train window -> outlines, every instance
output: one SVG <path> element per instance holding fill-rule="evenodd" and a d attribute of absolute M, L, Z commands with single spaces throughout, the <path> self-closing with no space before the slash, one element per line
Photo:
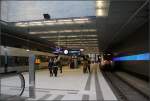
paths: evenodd
<path fill-rule="evenodd" d="M 40 59 L 41 62 L 48 62 L 48 60 L 46 56 L 41 55 L 36 57 L 39 59 Z"/>
<path fill-rule="evenodd" d="M 18 66 L 23 66 L 28 65 L 28 57 L 17 57 L 17 61 L 16 61 Z"/>
<path fill-rule="evenodd" d="M 28 65 L 28 57 L 24 57 L 12 56 L 8 56 L 8 66 L 23 66 Z"/>
<path fill-rule="evenodd" d="M 8 66 L 15 66 L 14 57 L 12 56 L 8 56 L 7 60 L 8 62 Z"/>
<path fill-rule="evenodd" d="M 4 56 L 0 56 L 0 67 L 4 67 L 5 63 L 5 57 Z"/>

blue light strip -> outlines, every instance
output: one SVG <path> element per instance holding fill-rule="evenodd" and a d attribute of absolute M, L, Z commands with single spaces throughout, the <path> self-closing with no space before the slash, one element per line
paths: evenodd
<path fill-rule="evenodd" d="M 140 54 L 128 56 L 118 57 L 113 58 L 113 61 L 131 61 L 131 60 L 135 61 L 140 60 L 150 60 L 150 53 L 143 53 L 145 54 Z"/>

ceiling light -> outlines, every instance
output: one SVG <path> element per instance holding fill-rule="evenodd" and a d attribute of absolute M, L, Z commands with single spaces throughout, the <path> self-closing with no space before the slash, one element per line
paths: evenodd
<path fill-rule="evenodd" d="M 76 24 L 80 24 L 89 23 L 92 21 L 75 21 Z"/>
<path fill-rule="evenodd" d="M 29 24 L 25 22 L 18 22 L 20 23 L 16 23 L 15 26 L 21 27 L 25 27 Z"/>
<path fill-rule="evenodd" d="M 27 49 L 25 50 L 28 52 L 31 50 Z"/>
<path fill-rule="evenodd" d="M 80 32 L 82 30 L 73 30 L 73 32 Z"/>
<path fill-rule="evenodd" d="M 106 16 L 104 14 L 104 10 L 102 9 L 97 9 L 96 12 L 96 16 Z"/>
<path fill-rule="evenodd" d="M 104 1 L 96 1 L 96 7 L 98 8 L 102 8 L 104 5 Z"/>
<path fill-rule="evenodd" d="M 63 20 L 56 20 L 59 22 L 72 22 L 72 19 L 65 19 Z"/>
<path fill-rule="evenodd" d="M 74 29 L 76 30 L 62 30 L 58 31 L 54 30 L 52 31 L 48 31 L 38 32 L 40 31 L 36 32 L 31 32 L 28 34 L 41 34 L 54 33 L 62 33 L 67 32 L 65 33 L 78 32 L 96 32 L 96 29 L 82 29 L 78 30 Z"/>
<path fill-rule="evenodd" d="M 56 23 L 56 20 L 50 20 L 48 21 L 44 21 L 44 23 Z"/>
<path fill-rule="evenodd" d="M 75 18 L 74 21 L 88 21 L 90 19 L 86 18 Z"/>
<path fill-rule="evenodd" d="M 81 38 L 83 39 L 71 39 L 67 40 L 67 42 L 70 41 L 98 41 L 98 39 L 89 39 L 85 38 L 87 39 Z M 58 41 L 62 42 L 66 42 L 66 40 L 61 39 Z M 56 41 L 52 39 L 51 39 L 51 41 Z"/>
<path fill-rule="evenodd" d="M 29 25 L 32 26 L 43 25 L 42 22 L 29 22 Z"/>
<path fill-rule="evenodd" d="M 92 37 L 97 37 L 97 35 L 92 35 L 94 34 L 90 35 L 76 35 L 68 36 L 70 35 L 66 36 L 44 36 L 39 38 L 59 38 L 57 37 L 62 38 L 67 38 L 65 37 L 70 38 L 85 37 L 85 38 Z"/>
<path fill-rule="evenodd" d="M 58 31 L 48 31 L 48 33 L 58 33 Z"/>
<path fill-rule="evenodd" d="M 72 32 L 72 30 L 64 30 L 64 32 Z"/>
<path fill-rule="evenodd" d="M 45 25 L 55 25 L 55 23 L 45 23 Z"/>
<path fill-rule="evenodd" d="M 64 24 L 74 24 L 74 22 L 64 22 Z"/>
<path fill-rule="evenodd" d="M 84 51 L 84 49 L 80 49 L 80 51 Z"/>

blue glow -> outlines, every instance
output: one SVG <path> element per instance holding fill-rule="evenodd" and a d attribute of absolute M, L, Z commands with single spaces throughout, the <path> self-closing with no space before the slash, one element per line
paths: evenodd
<path fill-rule="evenodd" d="M 135 60 L 133 61 L 140 60 L 150 60 L 150 53 L 143 53 L 145 54 L 140 54 L 128 56 L 118 57 L 113 58 L 113 61 L 126 61 Z"/>

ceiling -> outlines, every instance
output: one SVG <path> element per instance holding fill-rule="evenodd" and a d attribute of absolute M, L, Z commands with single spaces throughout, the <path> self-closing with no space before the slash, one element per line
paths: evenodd
<path fill-rule="evenodd" d="M 83 17 L 81 18 L 71 18 L 47 20 L 43 21 L 45 20 L 32 21 L 26 22 L 13 23 L 11 24 L 15 26 L 24 29 L 26 29 L 28 34 L 33 36 L 37 36 L 41 38 L 49 41 L 55 44 L 59 47 L 72 48 L 76 49 L 80 49 L 82 48 L 87 52 L 92 52 L 90 51 L 98 52 L 98 36 L 96 28 L 96 18 L 94 17 Z M 90 49 L 88 48 L 92 48 L 92 50 Z"/>
<path fill-rule="evenodd" d="M 85 49 L 86 52 L 93 53 L 97 53 L 106 49 L 110 46 L 118 42 L 125 37 L 136 30 L 137 29 L 144 24 L 148 22 L 148 4 L 147 0 L 98 0 L 104 2 L 104 5 L 100 9 L 96 4 L 96 9 L 99 15 L 98 14 L 97 17 L 90 16 L 86 17 L 69 18 L 61 19 L 43 20 L 31 21 L 15 22 L 11 23 L 8 24 L 16 27 L 14 28 L 18 28 L 23 31 L 31 35 L 32 36 L 39 37 L 43 39 L 47 40 L 55 44 L 59 47 L 76 48 L 81 49 L 81 48 Z M 143 6 L 144 2 L 146 4 Z"/>
<path fill-rule="evenodd" d="M 108 17 L 103 18 L 101 17 L 97 18 L 96 22 L 97 26 L 97 30 L 99 37 L 99 48 L 103 50 L 104 50 L 110 47 L 114 44 L 115 44 L 120 41 L 124 38 L 128 36 L 130 34 L 134 32 L 143 25 L 143 24 L 148 23 L 149 12 L 148 11 L 149 4 L 149 0 L 110 0 L 110 3 Z"/>

